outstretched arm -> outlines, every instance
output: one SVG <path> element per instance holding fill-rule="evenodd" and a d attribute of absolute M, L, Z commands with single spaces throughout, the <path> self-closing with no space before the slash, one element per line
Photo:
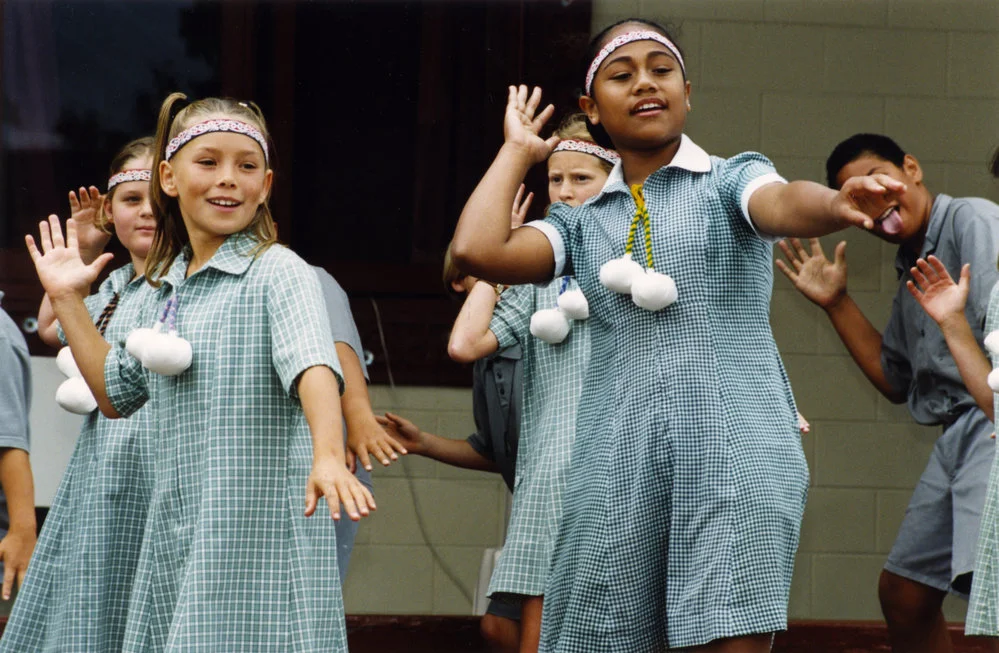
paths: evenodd
<path fill-rule="evenodd" d="M 761 232 L 777 236 L 814 237 L 828 234 L 852 225 L 868 230 L 874 228 L 874 220 L 880 217 L 906 189 L 904 184 L 886 175 L 877 174 L 872 176 L 850 178 L 838 192 L 813 182 L 798 181 L 787 184 L 777 183 L 764 186 L 753 193 L 749 200 L 749 212 L 754 223 Z"/>
<path fill-rule="evenodd" d="M 363 467 L 368 470 L 372 469 L 371 456 L 377 458 L 383 465 L 388 466 L 392 460 L 398 460 L 398 454 L 407 454 L 406 449 L 387 434 L 377 421 L 371 407 L 365 376 L 356 352 L 349 344 L 337 341 L 335 346 L 344 376 L 344 392 L 340 400 L 342 410 L 347 430 L 347 436 L 349 449 L 347 461 L 353 469 L 353 456 L 356 455 Z"/>
<path fill-rule="evenodd" d="M 555 261 L 551 245 L 544 234 L 534 229 L 511 229 L 509 207 L 513 205 L 518 188 L 531 166 L 545 160 L 558 140 L 556 136 L 544 141 L 539 135 L 540 130 L 555 110 L 551 104 L 535 117 L 541 98 L 541 89 L 535 88 L 529 97 L 527 86 L 509 87 L 508 101 L 504 122 L 505 141 L 496 158 L 464 207 L 451 246 L 451 253 L 458 268 L 467 274 L 504 283 L 514 284 L 546 281 L 552 278 Z"/>
<path fill-rule="evenodd" d="M 27 451 L 16 448 L 0 449 L 0 484 L 7 502 L 10 520 L 10 526 L 7 533 L 0 542 L 0 558 L 4 566 L 2 589 L 2 598 L 9 601 L 15 578 L 19 588 L 22 583 L 36 542 L 37 532 L 34 498 L 33 478 Z"/>
<path fill-rule="evenodd" d="M 994 394 L 987 382 L 987 378 L 992 369 L 991 364 L 979 345 L 965 314 L 965 310 L 970 286 L 970 264 L 965 264 L 962 268 L 959 282 L 955 284 L 947 269 L 937 257 L 930 255 L 927 260 L 918 259 L 916 267 L 910 268 L 914 280 L 907 281 L 907 289 L 927 313 L 939 326 L 967 389 L 983 412 L 994 422 Z"/>
<path fill-rule="evenodd" d="M 870 322 L 847 292 L 847 267 L 845 257 L 846 242 L 840 242 L 836 247 L 833 263 L 828 260 L 818 239 L 810 239 L 810 251 L 806 249 L 799 240 L 782 241 L 778 244 L 788 262 L 777 260 L 776 264 L 802 294 L 825 311 L 833 326 L 854 360 L 871 383 L 887 398 L 894 403 L 904 402 L 906 398 L 904 394 L 899 393 L 887 379 L 881 362 L 882 348 L 882 335 Z"/>
<path fill-rule="evenodd" d="M 452 466 L 484 471 L 498 471 L 494 462 L 475 450 L 468 441 L 443 437 L 423 431 L 410 421 L 391 413 L 386 413 L 385 418 L 377 418 L 388 432 L 412 453 L 430 458 Z"/>
<path fill-rule="evenodd" d="M 78 248 L 75 222 L 71 219 L 67 221 L 65 241 L 57 216 L 51 215 L 47 221 L 39 224 L 41 252 L 30 234 L 26 236 L 26 243 L 40 280 L 50 300 L 54 312 L 61 325 L 80 371 L 95 397 L 102 413 L 109 418 L 120 417 L 107 397 L 104 374 L 105 359 L 111 348 L 97 330 L 82 299 L 102 269 L 112 258 L 112 254 L 102 254 L 88 265 L 82 261 Z"/>
<path fill-rule="evenodd" d="M 451 331 L 448 347 L 449 356 L 455 361 L 465 363 L 473 362 L 496 351 L 499 345 L 497 338 L 489 328 L 499 296 L 493 286 L 480 280 L 476 282 L 468 293 Z"/>

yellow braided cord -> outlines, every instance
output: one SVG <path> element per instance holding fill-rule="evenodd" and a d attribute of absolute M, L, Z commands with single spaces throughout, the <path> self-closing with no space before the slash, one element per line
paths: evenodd
<path fill-rule="evenodd" d="M 637 226 L 641 218 L 641 208 L 637 208 L 629 229 L 628 237 L 626 242 L 625 255 L 630 255 L 633 249 Z"/>
<path fill-rule="evenodd" d="M 632 243 L 634 234 L 639 219 L 644 221 L 644 230 L 647 265 L 648 269 L 654 269 L 653 258 L 651 232 L 651 223 L 649 215 L 644 199 L 643 186 L 639 184 L 631 185 L 631 192 L 636 204 L 636 213 L 632 223 L 631 231 L 629 235 L 629 247 Z M 626 252 L 630 252 L 630 248 L 626 248 Z"/>

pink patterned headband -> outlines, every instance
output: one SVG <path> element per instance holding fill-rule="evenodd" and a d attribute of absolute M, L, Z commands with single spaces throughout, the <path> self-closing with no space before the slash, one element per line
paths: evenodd
<path fill-rule="evenodd" d="M 116 186 L 121 183 L 137 181 L 150 181 L 152 175 L 150 169 L 130 169 L 122 171 L 111 176 L 108 181 L 107 190 L 109 192 Z"/>
<path fill-rule="evenodd" d="M 261 147 L 265 157 L 265 161 L 269 163 L 268 149 L 266 140 L 261 132 L 251 125 L 244 122 L 230 119 L 214 119 L 195 124 L 179 133 L 176 137 L 170 140 L 165 150 L 165 160 L 169 161 L 178 150 L 196 137 L 209 133 L 222 132 L 231 132 L 245 135 L 255 140 Z"/>
<path fill-rule="evenodd" d="M 573 139 L 561 140 L 553 150 L 553 154 L 558 152 L 565 151 L 579 152 L 595 156 L 613 165 L 620 161 L 620 156 L 615 152 L 604 148 L 596 144 L 591 142 Z"/>
<path fill-rule="evenodd" d="M 671 40 L 657 32 L 645 30 L 625 33 L 616 37 L 606 44 L 595 57 L 588 70 L 586 78 L 585 91 L 588 95 L 592 93 L 592 86 L 593 80 L 600 66 L 612 52 L 629 43 L 644 40 L 650 40 L 655 41 L 665 46 L 678 62 L 686 77 L 684 62 L 679 50 Z"/>

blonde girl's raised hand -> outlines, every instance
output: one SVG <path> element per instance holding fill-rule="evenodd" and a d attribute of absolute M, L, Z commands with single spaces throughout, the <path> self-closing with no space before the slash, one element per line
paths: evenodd
<path fill-rule="evenodd" d="M 332 518 L 338 521 L 341 517 L 341 503 L 351 520 L 357 521 L 377 508 L 373 496 L 345 465 L 330 454 L 321 456 L 314 456 L 312 467 L 307 483 L 305 516 L 311 516 L 315 513 L 320 495 L 325 497 Z"/>
<path fill-rule="evenodd" d="M 67 221 L 65 240 L 57 215 L 50 215 L 48 220 L 39 223 L 39 248 L 30 234 L 25 237 L 27 247 L 41 282 L 46 292 L 51 298 L 64 297 L 73 292 L 83 298 L 87 295 L 91 286 L 107 263 L 113 258 L 111 253 L 102 254 L 89 264 L 84 263 L 79 253 L 76 225 L 72 219 Z"/>
<path fill-rule="evenodd" d="M 78 245 L 82 259 L 88 264 L 101 254 L 111 238 L 111 234 L 104 231 L 98 227 L 97 216 L 104 199 L 95 185 L 88 188 L 80 187 L 78 191 L 69 191 L 70 218 L 76 223 Z"/>
<path fill-rule="evenodd" d="M 511 229 L 516 229 L 523 225 L 526 219 L 527 213 L 534 197 L 534 192 L 529 192 L 525 199 L 524 194 L 526 188 L 523 182 L 519 188 L 514 200 L 511 216 Z"/>
<path fill-rule="evenodd" d="M 955 283 L 945 266 L 937 257 L 931 255 L 925 260 L 920 257 L 910 271 L 913 279 L 906 282 L 907 288 L 917 302 L 935 322 L 943 327 L 947 321 L 954 319 L 964 319 L 964 312 L 970 288 L 970 265 L 966 264 L 962 267 L 959 282 Z"/>
<path fill-rule="evenodd" d="M 546 139 L 541 138 L 540 131 L 554 113 L 554 106 L 549 104 L 539 114 L 535 115 L 541 100 L 542 93 L 540 87 L 535 87 L 529 94 L 528 85 L 509 86 L 508 99 L 504 120 L 504 129 L 505 143 L 522 149 L 528 157 L 531 165 L 545 161 L 559 141 L 557 135 Z"/>
<path fill-rule="evenodd" d="M 809 239 L 809 251 L 804 247 L 799 239 L 791 238 L 777 243 L 788 262 L 777 259 L 776 265 L 782 272 L 806 298 L 824 309 L 828 309 L 845 296 L 847 287 L 847 266 L 845 256 L 846 241 L 842 241 L 836 246 L 833 262 L 827 259 L 819 239 L 815 238 Z"/>

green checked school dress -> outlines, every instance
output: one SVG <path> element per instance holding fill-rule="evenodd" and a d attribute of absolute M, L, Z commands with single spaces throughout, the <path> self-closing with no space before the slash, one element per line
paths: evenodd
<path fill-rule="evenodd" d="M 151 374 L 119 346 L 111 351 L 105 365 L 108 397 L 120 414 L 129 415 L 148 400 L 157 429 L 154 490 L 128 617 L 123 651 L 323 653 L 346 650 L 343 608 L 337 566 L 334 524 L 323 501 L 312 518 L 304 517 L 304 493 L 312 459 L 311 437 L 295 389 L 299 375 L 311 366 L 324 365 L 341 375 L 324 303 L 314 270 L 289 250 L 276 244 L 254 258 L 255 242 L 241 233 L 229 237 L 204 267 L 185 279 L 189 250 L 177 257 L 145 314 L 145 324 L 150 327 L 170 297 L 177 299 L 176 331 L 193 345 L 193 364 L 177 377 Z"/>
<path fill-rule="evenodd" d="M 524 407 L 510 521 L 504 546 L 489 586 L 489 595 L 538 596 L 544 594 L 556 535 L 562 516 L 562 504 L 572 445 L 576 431 L 576 414 L 589 355 L 589 320 L 571 320 L 571 329 L 565 340 L 558 344 L 550 344 L 530 335 L 530 320 L 535 311 L 555 307 L 563 281 L 559 278 L 542 288 L 531 285 L 515 286 L 502 294 L 494 312 L 490 327 L 502 349 L 520 343 L 524 352 Z M 571 280 L 566 290 L 575 290 L 579 286 Z"/>
<path fill-rule="evenodd" d="M 0 644 L 0 651 L 12 653 L 121 650 L 131 586 L 139 557 L 153 477 L 152 453 L 153 439 L 148 410 L 140 410 L 128 419 L 108 420 L 96 410 L 85 417 L 76 445 L 45 521 L 22 586 Z M 154 289 L 141 278 L 133 280 L 134 268 L 130 263 L 114 271 L 85 302 L 92 319 L 97 321 L 116 294 L 118 299 L 104 334 L 109 343 L 122 342 L 138 323 L 138 315 Z M 52 401 L 52 409 L 60 410 Z"/>
<path fill-rule="evenodd" d="M 557 274 L 572 272 L 590 302 L 591 355 L 579 409 L 561 527 L 545 597 L 541 650 L 548 653 L 649 652 L 700 645 L 719 638 L 786 629 L 787 603 L 808 479 L 791 389 L 768 324 L 772 285 L 772 244 L 757 235 L 748 218 L 748 199 L 761 185 L 783 181 L 764 156 L 750 152 L 726 160 L 709 156 L 684 136 L 672 163 L 649 176 L 644 185 L 656 270 L 672 277 L 680 293 L 677 302 L 656 313 L 636 307 L 630 296 L 609 291 L 597 279 L 601 264 L 622 256 L 636 205 L 617 165 L 601 194 L 575 209 L 557 203 L 538 227 L 551 239 Z"/>
<path fill-rule="evenodd" d="M 981 520 L 974 575 L 965 628 L 966 634 L 999 637 L 999 465 L 993 464 Z M 999 283 L 991 291 L 985 326 L 985 335 L 999 329 Z M 991 355 L 992 368 L 999 368 L 999 355 Z M 999 415 L 999 394 L 994 401 L 995 414 Z"/>

